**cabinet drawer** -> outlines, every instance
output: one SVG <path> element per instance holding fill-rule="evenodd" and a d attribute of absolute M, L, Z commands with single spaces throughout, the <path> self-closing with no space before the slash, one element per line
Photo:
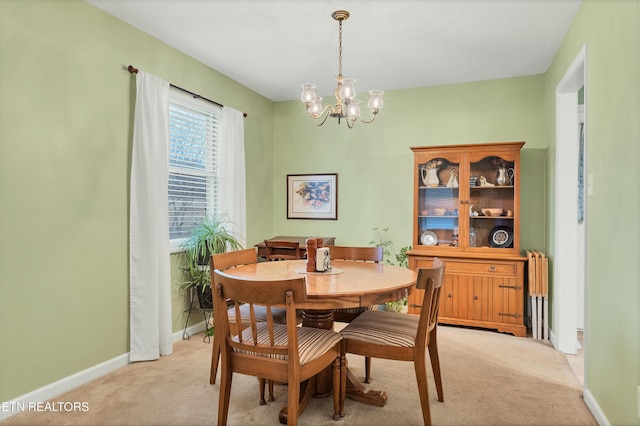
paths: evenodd
<path fill-rule="evenodd" d="M 463 261 L 456 259 L 440 258 L 445 264 L 445 273 L 450 274 L 462 274 L 479 275 L 500 276 L 515 277 L 518 273 L 518 262 L 500 261 Z M 416 268 L 426 268 L 431 267 L 432 262 L 432 258 L 416 258 Z"/>
<path fill-rule="evenodd" d="M 468 262 L 446 261 L 445 271 L 448 273 L 462 273 L 478 275 L 489 275 L 512 276 L 516 276 L 517 272 L 517 266 L 516 262 L 490 262 L 474 263 Z"/>

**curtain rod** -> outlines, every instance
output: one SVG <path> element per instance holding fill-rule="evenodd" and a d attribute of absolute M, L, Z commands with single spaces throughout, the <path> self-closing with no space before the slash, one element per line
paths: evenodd
<path fill-rule="evenodd" d="M 186 93 L 194 97 L 194 98 L 198 98 L 216 105 L 222 108 L 224 105 L 204 97 L 185 89 L 180 87 L 173 84 L 170 84 L 170 86 L 176 89 Z M 130 73 L 137 74 L 139 70 L 131 65 L 130 64 L 127 68 L 127 69 Z M 243 113 L 243 117 L 247 118 L 247 113 Z"/>

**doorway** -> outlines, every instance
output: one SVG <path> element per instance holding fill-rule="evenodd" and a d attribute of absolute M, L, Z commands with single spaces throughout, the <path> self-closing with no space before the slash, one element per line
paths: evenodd
<path fill-rule="evenodd" d="M 586 233 L 587 215 L 585 197 L 589 195 L 593 185 L 586 170 L 587 134 L 587 105 L 586 66 L 587 56 L 586 47 L 584 45 L 556 88 L 556 143 L 555 176 L 555 226 L 553 282 L 553 328 L 551 338 L 554 347 L 563 353 L 575 355 L 586 345 L 586 335 L 584 331 L 586 314 L 586 260 L 587 256 Z M 579 93 L 583 98 L 582 108 L 579 104 Z M 579 181 L 579 176 L 583 177 L 582 186 Z M 580 210 L 580 197 L 583 204 Z"/>

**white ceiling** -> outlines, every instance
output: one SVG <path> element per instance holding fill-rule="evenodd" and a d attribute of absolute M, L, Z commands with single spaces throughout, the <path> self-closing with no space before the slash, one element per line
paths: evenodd
<path fill-rule="evenodd" d="M 248 0 L 84 0 L 194 58 L 274 101 L 299 99 L 301 83 L 316 82 L 320 96 L 332 96 L 338 69 L 338 23 L 331 18 L 333 10 L 346 9 L 352 15 L 343 24 L 343 75 L 356 78 L 359 93 L 373 89 L 390 90 L 486 80 L 538 74 L 546 71 L 582 0 Z"/>

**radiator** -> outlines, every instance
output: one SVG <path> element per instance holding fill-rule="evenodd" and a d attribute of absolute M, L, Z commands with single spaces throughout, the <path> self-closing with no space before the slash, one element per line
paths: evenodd
<path fill-rule="evenodd" d="M 548 260 L 543 252 L 537 251 L 531 251 L 527 250 L 528 266 L 528 282 L 529 294 L 531 302 L 531 321 L 532 335 L 533 339 L 542 340 L 549 340 L 548 315 Z"/>

